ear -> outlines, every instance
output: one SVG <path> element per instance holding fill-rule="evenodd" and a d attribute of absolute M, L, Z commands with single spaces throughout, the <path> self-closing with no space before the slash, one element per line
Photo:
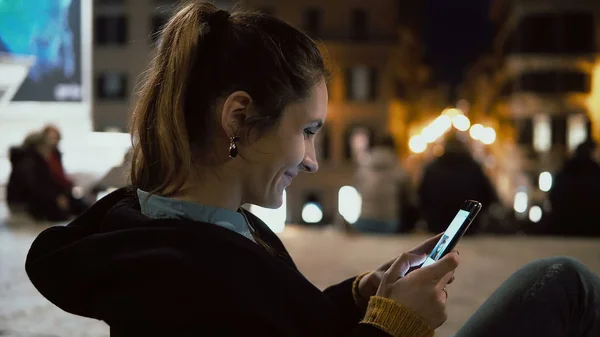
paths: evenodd
<path fill-rule="evenodd" d="M 239 136 L 237 134 L 244 124 L 245 120 L 250 116 L 250 108 L 252 100 L 249 94 L 243 91 L 236 91 L 228 96 L 223 103 L 221 114 L 221 124 L 228 137 L 235 136 Z"/>

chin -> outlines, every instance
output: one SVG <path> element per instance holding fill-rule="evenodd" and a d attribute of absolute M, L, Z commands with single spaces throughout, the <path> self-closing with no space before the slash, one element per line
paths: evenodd
<path fill-rule="evenodd" d="M 269 198 L 265 203 L 263 207 L 271 209 L 277 209 L 281 207 L 283 203 L 283 199 L 282 196 L 280 196 L 273 198 Z"/>
<path fill-rule="evenodd" d="M 273 195 L 265 196 L 258 202 L 254 203 L 255 205 L 270 209 L 277 209 L 281 207 L 283 203 L 283 193 L 282 193 L 278 195 Z"/>

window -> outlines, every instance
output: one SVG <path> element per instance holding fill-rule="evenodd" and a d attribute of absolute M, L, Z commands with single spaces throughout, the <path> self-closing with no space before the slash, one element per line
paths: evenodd
<path fill-rule="evenodd" d="M 307 33 L 312 36 L 317 36 L 320 34 L 321 24 L 321 13 L 320 9 L 316 8 L 312 8 L 306 10 L 304 14 L 304 27 Z"/>
<path fill-rule="evenodd" d="M 375 68 L 371 68 L 364 66 L 357 66 L 348 69 L 346 75 L 346 89 L 347 99 L 351 101 L 374 101 L 377 97 L 377 71 Z"/>
<path fill-rule="evenodd" d="M 127 19 L 125 15 L 119 14 L 121 15 L 99 15 L 94 18 L 94 40 L 97 45 L 124 45 L 128 38 Z"/>
<path fill-rule="evenodd" d="M 99 99 L 108 100 L 122 100 L 126 98 L 127 94 L 127 76 L 125 73 L 117 72 L 106 72 L 108 73 L 99 74 L 96 79 L 96 95 Z"/>
<path fill-rule="evenodd" d="M 592 13 L 579 12 L 581 13 L 574 12 L 576 13 L 565 13 L 560 16 L 561 20 L 561 28 L 562 32 L 560 42 L 560 50 L 566 53 L 593 53 L 595 49 L 594 44 L 595 37 L 594 36 L 595 29 L 594 24 L 594 18 Z"/>
<path fill-rule="evenodd" d="M 374 135 L 371 129 L 363 126 L 358 126 L 347 129 L 349 130 L 346 132 L 345 153 L 345 157 L 347 160 L 351 160 L 355 162 L 359 162 L 367 153 L 371 146 L 372 148 Z"/>
<path fill-rule="evenodd" d="M 519 23 L 513 34 L 509 38 L 506 45 L 506 52 L 525 53 L 543 53 L 570 54 L 593 53 L 595 49 L 594 46 L 594 20 L 592 12 L 569 12 L 565 13 L 540 13 L 526 16 Z"/>
<path fill-rule="evenodd" d="M 549 150 L 551 146 L 552 142 L 552 128 L 550 116 L 546 114 L 539 114 L 534 116 L 533 125 L 533 143 L 534 149 L 538 152 L 545 152 Z"/>
<path fill-rule="evenodd" d="M 578 145 L 586 141 L 590 134 L 591 121 L 589 119 L 585 114 L 573 114 L 575 115 L 570 115 L 567 121 L 568 125 L 568 138 L 567 142 L 568 150 L 571 151 L 575 150 Z"/>
<path fill-rule="evenodd" d="M 589 93 L 591 90 L 591 78 L 589 74 L 583 72 L 567 70 L 560 70 L 558 71 L 540 71 L 524 73 L 506 83 L 502 90 L 502 95 L 509 95 L 513 92 L 531 92 L 543 94 L 565 93 L 569 92 L 578 93 Z"/>
<path fill-rule="evenodd" d="M 362 9 L 356 9 L 352 11 L 351 22 L 351 28 L 352 38 L 356 40 L 363 40 L 367 39 L 368 35 L 367 22 L 367 13 Z"/>

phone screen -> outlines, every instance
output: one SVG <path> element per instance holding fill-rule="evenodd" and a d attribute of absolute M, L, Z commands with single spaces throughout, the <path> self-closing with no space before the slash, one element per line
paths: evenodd
<path fill-rule="evenodd" d="M 460 209 L 451 223 L 434 248 L 431 253 L 430 253 L 421 267 L 427 266 L 433 263 L 445 255 L 446 251 L 453 240 L 465 222 L 469 221 L 468 219 L 471 212 L 461 209 Z"/>

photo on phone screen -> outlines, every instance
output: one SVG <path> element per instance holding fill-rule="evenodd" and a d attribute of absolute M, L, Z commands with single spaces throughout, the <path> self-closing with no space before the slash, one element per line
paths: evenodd
<path fill-rule="evenodd" d="M 442 236 L 421 267 L 424 267 L 430 265 L 444 256 L 453 249 L 457 242 L 467 229 L 481 208 L 481 203 L 469 200 L 465 202 Z"/>

